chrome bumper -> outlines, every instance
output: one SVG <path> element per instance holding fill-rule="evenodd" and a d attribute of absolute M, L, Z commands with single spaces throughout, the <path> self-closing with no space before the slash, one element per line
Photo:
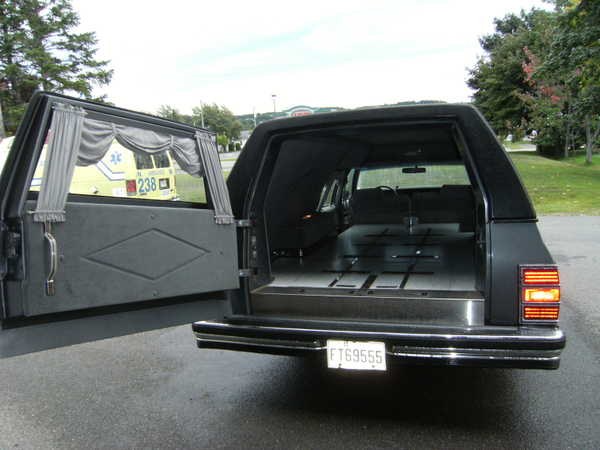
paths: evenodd
<path fill-rule="evenodd" d="M 199 322 L 192 324 L 196 335 L 198 347 L 275 354 L 300 356 L 311 355 L 326 357 L 327 339 L 355 341 L 377 341 L 385 343 L 388 360 L 414 364 L 547 369 L 558 369 L 560 362 L 560 356 L 567 340 L 561 329 L 554 327 L 513 327 L 441 328 L 407 326 L 388 324 L 329 322 L 268 319 L 258 319 L 251 317 L 238 317 Z"/>

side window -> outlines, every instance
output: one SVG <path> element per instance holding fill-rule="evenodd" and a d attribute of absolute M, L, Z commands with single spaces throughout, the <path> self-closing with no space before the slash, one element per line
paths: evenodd
<path fill-rule="evenodd" d="M 333 183 L 327 184 L 324 186 L 321 194 L 321 198 L 319 204 L 319 210 L 333 205 L 333 202 L 335 197 L 335 193 L 337 189 L 337 183 L 335 180 Z"/>
<path fill-rule="evenodd" d="M 206 203 L 207 201 L 205 182 L 205 178 L 195 178 L 188 174 L 182 171 L 177 171 L 176 177 L 177 187 L 177 191 L 179 195 L 179 199 L 182 201 L 197 203 Z"/>
<path fill-rule="evenodd" d="M 320 199 L 318 210 L 321 211 L 325 209 L 330 209 L 335 208 L 340 199 L 341 195 L 342 184 L 344 183 L 345 177 L 345 172 L 335 172 L 328 181 L 323 188 Z"/>
<path fill-rule="evenodd" d="M 103 142 L 110 147 L 101 148 L 105 155 L 94 164 L 75 167 L 73 178 L 69 188 L 69 195 L 85 195 L 97 197 L 116 197 L 132 199 L 181 201 L 197 203 L 207 203 L 207 198 L 204 177 L 197 178 L 187 173 L 179 167 L 175 159 L 167 152 L 152 155 L 141 150 L 134 152 L 122 145 L 114 138 L 111 143 L 110 135 L 97 145 Z M 32 191 L 39 191 L 46 161 L 47 142 L 43 148 L 30 189 Z M 144 142 L 143 136 L 145 131 L 138 128 L 128 127 L 127 131 L 131 136 L 132 141 Z M 86 145 L 93 148 L 95 144 L 88 136 Z M 113 129 L 109 125 L 108 132 Z"/>
<path fill-rule="evenodd" d="M 352 169 L 349 173 L 347 179 L 347 181 L 344 187 L 344 198 L 349 199 L 352 195 L 352 189 L 353 181 L 355 177 L 356 173 L 356 169 Z"/>
<path fill-rule="evenodd" d="M 153 155 L 155 166 L 157 168 L 169 168 L 170 166 L 170 159 L 166 151 L 162 153 L 155 155 Z"/>
<path fill-rule="evenodd" d="M 137 153 L 133 153 L 134 158 L 136 167 L 139 170 L 143 170 L 152 169 L 154 168 L 152 158 L 150 155 L 141 154 Z"/>

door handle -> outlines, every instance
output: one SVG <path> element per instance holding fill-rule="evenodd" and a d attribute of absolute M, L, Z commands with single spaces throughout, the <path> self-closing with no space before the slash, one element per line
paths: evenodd
<path fill-rule="evenodd" d="M 46 282 L 46 294 L 49 296 L 54 295 L 54 282 L 53 278 L 56 271 L 57 261 L 57 246 L 56 241 L 51 234 L 51 226 L 50 222 L 45 222 L 44 227 L 44 237 L 48 240 L 50 247 L 50 270 Z"/>

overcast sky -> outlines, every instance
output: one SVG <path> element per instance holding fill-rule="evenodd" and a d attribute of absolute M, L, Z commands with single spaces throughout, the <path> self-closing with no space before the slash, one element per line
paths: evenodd
<path fill-rule="evenodd" d="M 73 9 L 80 14 L 81 24 L 78 31 L 95 31 L 99 41 L 98 59 L 109 59 L 114 72 L 113 83 L 94 94 L 106 93 L 110 101 L 121 107 L 155 113 L 161 105 L 169 105 L 187 114 L 202 101 L 227 106 L 236 114 L 273 111 L 273 93 L 278 111 L 300 105 L 354 107 L 419 100 L 469 101 L 471 92 L 466 85 L 467 67 L 473 67 L 481 50 L 477 37 L 493 31 L 493 18 L 532 7 L 551 8 L 539 0 L 368 0 L 237 1 L 173 0 L 166 1 L 104 0 L 98 3 L 87 0 L 72 0 Z"/>

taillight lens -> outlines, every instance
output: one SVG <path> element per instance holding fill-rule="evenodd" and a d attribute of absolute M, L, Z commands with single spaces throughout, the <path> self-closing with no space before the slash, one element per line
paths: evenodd
<path fill-rule="evenodd" d="M 127 195 L 130 196 L 137 196 L 137 187 L 136 182 L 133 178 L 133 180 L 126 180 L 126 187 Z"/>
<path fill-rule="evenodd" d="M 560 288 L 525 288 L 523 302 L 560 302 Z"/>
<path fill-rule="evenodd" d="M 531 285 L 532 284 L 536 285 L 543 284 L 559 284 L 559 275 L 557 269 L 550 270 L 536 269 L 523 269 L 523 284 Z"/>
<path fill-rule="evenodd" d="M 560 289 L 558 268 L 555 266 L 520 266 L 520 273 L 521 299 L 521 323 L 554 323 L 558 321 L 560 309 L 561 292 Z"/>
<path fill-rule="evenodd" d="M 529 322 L 536 321 L 534 322 L 545 321 L 558 321 L 559 315 L 559 306 L 551 307 L 537 307 L 525 306 L 523 318 Z"/>

